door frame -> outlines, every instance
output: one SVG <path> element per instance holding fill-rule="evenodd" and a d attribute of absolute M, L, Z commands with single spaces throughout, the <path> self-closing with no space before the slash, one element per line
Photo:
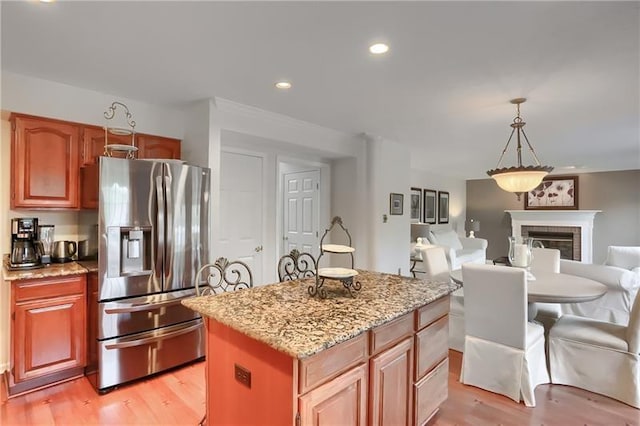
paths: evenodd
<path fill-rule="evenodd" d="M 261 205 L 262 211 L 267 213 L 263 215 L 261 234 L 261 243 L 263 247 L 262 255 L 263 257 L 261 275 L 266 284 L 270 282 L 270 275 L 266 273 L 269 270 L 266 265 L 269 257 L 268 252 L 272 250 L 269 247 L 267 236 L 268 206 L 267 202 L 269 186 L 268 185 L 268 172 L 267 155 L 263 152 L 229 146 L 222 145 L 220 149 L 220 158 L 222 159 L 223 153 L 227 153 L 251 156 L 261 158 L 262 162 L 262 200 Z M 220 167 L 220 177 L 222 174 L 223 164 L 221 162 Z M 220 250 L 220 248 L 216 242 L 216 251 Z M 218 252 L 213 258 L 219 257 Z M 218 216 L 221 212 L 217 212 Z"/>
<path fill-rule="evenodd" d="M 331 164 L 324 162 L 308 160 L 285 156 L 278 155 L 276 159 L 277 165 L 277 194 L 276 217 L 276 231 L 277 245 L 276 255 L 274 260 L 276 265 L 280 258 L 284 253 L 284 197 L 284 176 L 288 173 L 310 171 L 315 170 L 319 171 L 319 181 L 320 185 L 318 197 L 318 220 L 319 218 L 318 241 L 319 241 L 325 230 L 330 224 L 330 214 L 331 208 L 330 204 Z"/>

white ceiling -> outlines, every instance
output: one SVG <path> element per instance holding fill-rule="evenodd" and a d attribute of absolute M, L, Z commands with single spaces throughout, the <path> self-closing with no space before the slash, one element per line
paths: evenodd
<path fill-rule="evenodd" d="M 287 2 L 58 2 L 50 4 L 2 1 L 2 69 L 152 103 L 171 105 L 217 96 L 339 130 L 380 136 L 412 147 L 412 166 L 463 178 L 487 178 L 485 171 L 494 167 L 508 137 L 515 109 L 508 101 L 516 96 L 530 98 L 521 108 L 530 140 L 543 164 L 579 167 L 573 172 L 640 169 L 640 2 Z M 386 56 L 374 57 L 366 48 L 375 41 L 386 41 L 392 49 Z M 289 79 L 294 87 L 285 93 L 272 86 L 279 79 Z M 533 161 L 525 154 L 525 165 Z M 511 157 L 504 165 L 513 165 Z"/>

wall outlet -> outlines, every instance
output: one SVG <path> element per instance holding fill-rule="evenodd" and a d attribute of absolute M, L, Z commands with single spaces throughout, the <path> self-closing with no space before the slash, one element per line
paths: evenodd
<path fill-rule="evenodd" d="M 249 388 L 251 388 L 251 372 L 247 369 L 237 364 L 234 364 L 234 371 L 235 379 L 241 383 Z"/>

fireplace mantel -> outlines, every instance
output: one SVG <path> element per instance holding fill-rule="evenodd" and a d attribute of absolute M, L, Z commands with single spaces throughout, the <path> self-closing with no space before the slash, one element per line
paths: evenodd
<path fill-rule="evenodd" d="M 511 215 L 512 229 L 512 235 L 517 236 L 522 235 L 522 226 L 570 226 L 579 227 L 581 231 L 581 251 L 583 263 L 592 263 L 593 241 L 593 224 L 595 215 L 602 210 L 504 210 Z"/>

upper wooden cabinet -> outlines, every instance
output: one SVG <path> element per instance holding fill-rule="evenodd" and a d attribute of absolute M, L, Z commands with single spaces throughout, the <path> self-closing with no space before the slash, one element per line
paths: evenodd
<path fill-rule="evenodd" d="M 12 124 L 10 208 L 15 209 L 64 209 L 97 208 L 98 204 L 97 191 L 97 174 L 80 180 L 81 168 L 98 163 L 98 158 L 105 153 L 105 133 L 103 127 L 20 114 L 12 114 L 10 118 Z M 181 149 L 181 140 L 144 134 L 135 134 L 134 144 L 138 147 L 136 158 L 180 159 Z M 109 133 L 108 144 L 131 145 L 131 136 L 113 135 Z M 126 152 L 112 151 L 111 157 L 126 158 Z M 83 186 L 92 186 L 88 192 L 84 190 Z"/>
<path fill-rule="evenodd" d="M 97 163 L 99 157 L 104 155 L 105 145 L 105 133 L 104 128 L 95 126 L 83 126 L 82 147 L 82 151 L 81 166 L 85 166 Z M 125 136 L 108 134 L 108 144 L 116 144 L 131 145 L 131 136 Z M 124 152 L 113 152 L 112 157 L 125 158 L 127 154 Z"/>
<path fill-rule="evenodd" d="M 141 134 L 137 134 L 136 137 L 137 141 L 136 143 L 139 149 L 138 154 L 138 158 L 143 158 L 148 159 L 152 158 L 157 159 L 181 159 L 181 141 L 177 139 Z"/>
<path fill-rule="evenodd" d="M 50 119 L 17 114 L 12 114 L 10 120 L 12 124 L 11 163 L 11 208 L 69 208 L 74 209 L 79 207 L 79 192 L 78 187 L 79 163 L 80 126 L 71 123 Z"/>

